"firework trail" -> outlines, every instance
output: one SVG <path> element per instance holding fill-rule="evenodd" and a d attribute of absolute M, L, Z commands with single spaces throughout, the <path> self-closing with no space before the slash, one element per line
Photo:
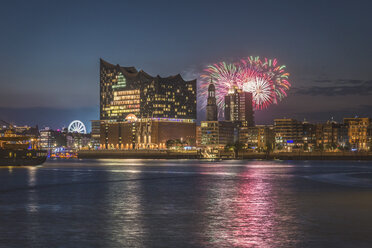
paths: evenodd
<path fill-rule="evenodd" d="M 234 64 L 222 62 L 221 63 L 210 65 L 204 70 L 205 74 L 201 74 L 202 82 L 199 89 L 199 96 L 203 101 L 203 107 L 205 107 L 206 102 L 203 100 L 207 98 L 208 88 L 211 78 L 214 83 L 215 81 L 216 93 L 216 100 L 219 110 L 219 111 L 223 111 L 224 100 L 224 96 L 228 94 L 229 87 L 237 86 L 236 84 L 240 69 Z M 203 83 L 204 80 L 207 83 Z"/>
<path fill-rule="evenodd" d="M 216 98 L 220 113 L 223 113 L 224 99 L 225 95 L 227 95 L 230 88 L 236 87 L 242 91 L 251 92 L 253 97 L 253 104 L 256 109 L 262 109 L 266 108 L 272 104 L 276 104 L 288 95 L 286 92 L 290 87 L 291 85 L 288 80 L 289 74 L 286 70 L 286 65 L 279 65 L 277 59 L 269 59 L 265 58 L 261 60 L 260 58 L 251 56 L 236 63 L 230 63 L 222 62 L 211 65 L 206 68 L 201 76 L 201 82 L 198 96 L 202 101 L 201 108 L 205 107 L 208 87 L 210 80 L 212 79 L 216 88 Z"/>
<path fill-rule="evenodd" d="M 265 58 L 262 60 L 258 57 L 251 56 L 246 59 L 241 60 L 241 63 L 246 67 L 254 68 L 263 75 L 271 82 L 272 86 L 273 96 L 273 103 L 277 104 L 279 100 L 280 101 L 287 96 L 286 90 L 290 90 L 289 89 L 291 85 L 288 80 L 289 73 L 285 71 L 286 67 L 285 65 L 279 65 L 277 59 L 271 59 Z"/>

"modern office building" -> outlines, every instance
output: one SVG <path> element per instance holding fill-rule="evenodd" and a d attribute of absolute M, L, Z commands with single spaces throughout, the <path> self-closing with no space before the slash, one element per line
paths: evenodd
<path fill-rule="evenodd" d="M 45 129 L 40 130 L 40 137 L 39 144 L 41 147 L 41 148 L 49 150 L 53 148 L 57 147 L 55 132 L 48 127 L 43 128 Z"/>
<path fill-rule="evenodd" d="M 122 67 L 118 65 L 113 65 L 101 59 L 100 64 L 100 145 L 101 149 L 160 149 L 165 148 L 166 141 L 173 139 L 188 140 L 188 144 L 195 145 L 196 141 L 196 80 L 186 81 L 179 75 L 172 76 L 163 78 L 159 76 L 153 77 L 143 71 L 138 71 L 133 67 Z"/>
<path fill-rule="evenodd" d="M 225 98 L 225 120 L 229 121 L 240 122 L 246 122 L 246 126 L 254 126 L 254 115 L 252 99 L 252 93 L 244 92 L 237 88 L 231 88 Z"/>
<path fill-rule="evenodd" d="M 196 80 L 186 81 L 178 74 L 177 75 L 163 78 L 159 76 L 154 77 L 141 70 L 139 71 L 133 67 L 122 67 L 119 65 L 114 65 L 100 59 L 100 120 L 123 121 L 129 114 L 133 114 L 138 118 L 166 118 L 196 120 Z"/>
<path fill-rule="evenodd" d="M 100 137 L 101 121 L 99 120 L 92 120 L 91 123 L 91 128 L 92 126 L 91 133 L 91 145 L 93 149 L 98 149 L 100 146 Z"/>

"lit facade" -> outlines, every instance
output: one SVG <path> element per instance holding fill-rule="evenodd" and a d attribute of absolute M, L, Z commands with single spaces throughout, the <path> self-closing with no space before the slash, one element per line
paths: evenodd
<path fill-rule="evenodd" d="M 93 149 L 96 149 L 100 147 L 100 137 L 101 121 L 99 120 L 92 120 L 91 123 L 91 128 L 92 126 L 91 133 L 91 145 Z"/>
<path fill-rule="evenodd" d="M 92 143 L 92 139 L 90 134 L 71 133 L 66 133 L 68 134 L 65 134 L 66 143 L 66 147 L 70 149 L 79 149 L 83 148 L 85 149 L 89 149 L 93 148 Z"/>
<path fill-rule="evenodd" d="M 232 88 L 229 92 L 225 97 L 225 120 L 229 121 L 242 122 L 246 122 L 246 126 L 254 126 L 254 115 L 252 99 L 252 93 L 244 92 L 236 88 Z"/>
<path fill-rule="evenodd" d="M 302 142 L 303 150 L 306 151 L 312 151 L 314 150 L 316 146 L 317 136 L 317 126 L 314 124 L 309 123 L 305 121 L 301 123 L 302 125 Z"/>
<path fill-rule="evenodd" d="M 136 119 L 131 121 L 129 120 L 121 122 L 101 122 L 101 133 L 100 137 L 101 149 L 122 149 L 126 150 L 135 149 L 165 149 L 167 140 L 174 140 L 178 139 L 187 142 L 190 146 L 195 146 L 196 140 L 196 123 L 183 120 L 158 119 L 150 118 L 148 119 Z"/>
<path fill-rule="evenodd" d="M 201 126 L 196 126 L 196 146 L 199 147 L 201 146 Z"/>
<path fill-rule="evenodd" d="M 163 78 L 159 76 L 153 77 L 143 71 L 138 71 L 133 67 L 122 67 L 118 65 L 113 65 L 101 59 L 100 62 L 100 120 L 120 121 L 124 121 L 128 114 L 133 114 L 138 118 L 168 118 L 196 120 L 196 80 L 186 81 L 179 75 Z"/>
<path fill-rule="evenodd" d="M 348 126 L 344 124 L 337 123 L 332 121 L 328 121 L 327 123 L 317 124 L 316 139 L 316 143 L 317 147 L 321 147 L 324 150 L 334 150 L 337 148 L 344 148 L 349 146 Z"/>
<path fill-rule="evenodd" d="M 163 78 L 159 76 L 153 77 L 143 71 L 138 71 L 133 67 L 122 67 L 118 65 L 113 65 L 101 59 L 100 64 L 100 147 L 103 149 L 164 149 L 167 141 L 173 139 L 187 140 L 188 144 L 195 145 L 196 141 L 196 80 L 186 81 L 179 75 Z"/>
<path fill-rule="evenodd" d="M 50 150 L 51 149 L 57 147 L 56 140 L 54 133 L 55 132 L 47 127 L 41 130 L 40 131 L 40 137 L 39 144 L 41 147 L 42 148 Z"/>
<path fill-rule="evenodd" d="M 262 150 L 271 149 L 273 148 L 275 139 L 273 126 L 257 125 L 253 127 L 246 126 L 242 127 L 240 127 L 239 132 L 239 142 L 246 145 L 248 147 L 246 148 Z"/>
<path fill-rule="evenodd" d="M 222 148 L 228 144 L 231 144 L 235 142 L 234 138 L 235 136 L 236 126 L 233 122 L 229 121 L 201 121 L 201 147 L 218 148 Z"/>
<path fill-rule="evenodd" d="M 276 148 L 280 150 L 283 149 L 291 150 L 294 147 L 299 147 L 303 145 L 303 127 L 302 123 L 294 119 L 274 119 L 275 142 Z"/>
<path fill-rule="evenodd" d="M 344 118 L 344 124 L 348 126 L 348 130 L 349 142 L 352 148 L 358 150 L 363 150 L 365 151 L 370 149 L 370 137 L 369 137 L 371 126 L 371 119 L 369 118 Z"/>

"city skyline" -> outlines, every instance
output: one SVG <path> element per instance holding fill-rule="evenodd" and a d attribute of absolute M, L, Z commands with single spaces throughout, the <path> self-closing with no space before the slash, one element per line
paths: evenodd
<path fill-rule="evenodd" d="M 0 8 L 0 177 L 0 241 L 1 247 L 321 247 L 372 247 L 372 73 L 370 60 L 372 53 L 372 0 L 320 0 L 306 1 L 284 0 L 190 0 L 186 1 L 162 0 L 88 0 L 4 0 Z"/>
<path fill-rule="evenodd" d="M 99 3 L 93 2 L 87 6 L 83 3 L 66 2 L 62 4 L 37 1 L 31 3 L 23 1 L 15 3 L 5 3 L 1 11 L 1 24 L 5 34 L 0 47 L 3 59 L 0 63 L 0 114 L 2 119 L 20 124 L 60 127 L 75 119 L 82 119 L 85 123 L 99 117 L 99 94 L 99 58 L 125 66 L 134 66 L 153 75 L 165 76 L 179 74 L 186 80 L 198 79 L 206 65 L 222 61 L 233 61 L 242 57 L 253 56 L 276 57 L 288 68 L 292 85 L 287 98 L 278 105 L 272 105 L 267 109 L 254 112 L 257 124 L 269 124 L 276 118 L 288 117 L 316 122 L 326 121 L 332 117 L 341 122 L 343 116 L 372 116 L 370 97 L 372 89 L 372 73 L 369 68 L 372 36 L 370 32 L 371 18 L 367 12 L 371 5 L 368 1 L 359 1 L 357 5 L 346 1 L 317 1 L 310 3 L 276 2 L 254 3 L 238 2 L 227 7 L 221 2 L 193 2 L 173 4 L 166 2 L 153 3 L 149 2 L 132 3 L 118 2 Z M 205 111 L 199 111 L 198 121 L 204 120 Z M 130 13 L 122 14 L 123 9 L 133 9 Z M 204 16 L 206 9 L 210 18 Z"/>

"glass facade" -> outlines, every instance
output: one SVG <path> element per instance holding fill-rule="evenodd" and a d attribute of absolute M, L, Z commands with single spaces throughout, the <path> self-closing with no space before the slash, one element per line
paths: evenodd
<path fill-rule="evenodd" d="M 252 102 L 252 93 L 247 92 L 243 92 L 235 87 L 234 89 L 230 89 L 229 93 L 225 97 L 225 120 L 231 121 L 235 121 L 246 122 L 246 126 L 254 126 L 254 114 Z"/>
<path fill-rule="evenodd" d="M 132 114 L 141 119 L 146 118 L 167 118 L 196 120 L 196 80 L 186 81 L 179 75 L 163 78 L 159 76 L 153 77 L 142 71 L 138 71 L 133 67 L 122 67 L 118 65 L 113 65 L 101 59 L 100 62 L 100 120 L 124 121 L 127 115 Z"/>

